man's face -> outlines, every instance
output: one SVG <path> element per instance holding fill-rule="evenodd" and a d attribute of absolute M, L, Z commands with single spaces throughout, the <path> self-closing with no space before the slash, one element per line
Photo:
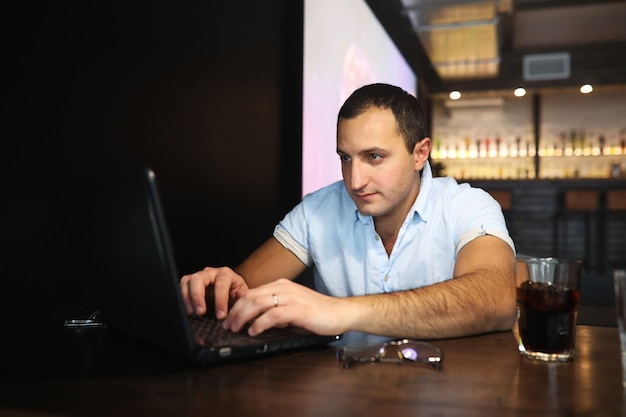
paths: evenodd
<path fill-rule="evenodd" d="M 424 166 L 430 147 L 430 139 L 425 139 L 418 143 L 413 153 L 408 152 L 403 138 L 397 128 L 395 117 L 390 109 L 372 107 L 353 119 L 340 119 L 337 134 L 337 151 L 340 157 L 344 183 L 358 209 L 362 214 L 383 218 L 387 217 L 403 221 L 418 194 L 420 181 L 419 172 Z"/>

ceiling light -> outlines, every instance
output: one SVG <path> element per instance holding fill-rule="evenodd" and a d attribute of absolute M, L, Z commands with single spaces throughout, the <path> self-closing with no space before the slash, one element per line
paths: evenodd
<path fill-rule="evenodd" d="M 592 92 L 593 91 L 593 87 L 589 84 L 586 84 L 580 87 L 580 92 L 584 94 L 587 94 Z"/>
<path fill-rule="evenodd" d="M 454 91 L 450 92 L 449 96 L 451 100 L 457 100 L 461 98 L 461 93 L 458 91 Z"/>
<path fill-rule="evenodd" d="M 461 79 L 495 77 L 499 74 L 500 58 L 499 32 L 500 14 L 510 12 L 511 0 L 450 0 L 446 1 L 434 0 L 426 1 L 402 0 L 405 11 L 411 21 L 413 28 L 425 50 L 435 70 L 442 79 Z"/>
<path fill-rule="evenodd" d="M 526 95 L 526 90 L 523 88 L 516 88 L 514 91 L 514 95 L 517 97 L 522 97 Z"/>

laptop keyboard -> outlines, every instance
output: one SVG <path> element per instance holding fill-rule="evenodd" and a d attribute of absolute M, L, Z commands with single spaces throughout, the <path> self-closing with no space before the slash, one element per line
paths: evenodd
<path fill-rule="evenodd" d="M 247 334 L 247 329 L 245 328 L 236 333 L 222 328 L 221 321 L 216 319 L 216 318 L 204 316 L 193 316 L 189 318 L 191 331 L 194 336 L 205 341 L 209 341 L 214 344 L 226 344 L 235 341 L 239 341 L 249 339 L 252 337 Z M 278 329 L 270 329 L 253 338 L 256 339 L 262 339 L 271 337 L 276 335 Z"/>

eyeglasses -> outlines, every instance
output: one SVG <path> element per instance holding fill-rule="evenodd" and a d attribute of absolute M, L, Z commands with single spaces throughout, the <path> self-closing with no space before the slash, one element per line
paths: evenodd
<path fill-rule="evenodd" d="M 403 362 L 415 362 L 428 364 L 437 370 L 441 370 L 443 359 L 443 353 L 440 349 L 429 343 L 421 341 L 405 339 L 393 340 L 386 342 L 381 346 L 372 350 L 363 350 L 354 353 L 348 352 L 352 349 L 344 347 L 340 349 L 338 359 L 341 361 L 344 368 L 348 368 L 357 363 L 390 362 L 402 363 Z"/>

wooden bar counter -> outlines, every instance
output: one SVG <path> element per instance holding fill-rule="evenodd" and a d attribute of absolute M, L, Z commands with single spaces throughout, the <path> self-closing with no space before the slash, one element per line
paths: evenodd
<path fill-rule="evenodd" d="M 94 367 L 94 362 L 104 358 L 102 350 L 91 345 L 76 359 L 84 374 L 60 376 L 50 373 L 38 377 L 35 371 L 14 374 L 3 372 L 0 388 L 0 415 L 5 416 L 227 416 L 391 416 L 626 416 L 626 394 L 622 387 L 619 344 L 617 327 L 577 326 L 576 359 L 568 363 L 544 363 L 520 357 L 512 331 L 465 338 L 432 341 L 445 352 L 443 368 L 440 372 L 422 364 L 368 363 L 345 369 L 338 364 L 336 353 L 341 345 L 376 345 L 384 338 L 348 332 L 341 341 L 317 350 L 296 352 L 204 369 L 187 369 L 161 363 L 156 359 L 131 350 L 126 352 L 128 362 L 117 361 L 115 366 Z M 152 365 L 140 367 L 127 365 L 136 359 Z"/>

